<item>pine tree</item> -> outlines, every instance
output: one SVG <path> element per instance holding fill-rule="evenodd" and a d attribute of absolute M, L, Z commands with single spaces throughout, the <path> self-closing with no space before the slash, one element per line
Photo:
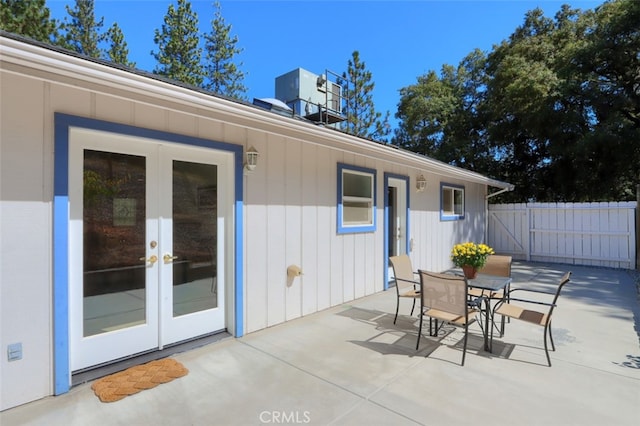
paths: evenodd
<path fill-rule="evenodd" d="M 45 0 L 0 0 L 0 29 L 9 32 L 29 37 L 42 42 L 50 42 L 56 37 L 57 29 L 56 21 L 50 18 L 50 12 L 49 8 L 45 6 Z"/>
<path fill-rule="evenodd" d="M 94 5 L 94 0 L 76 0 L 74 9 L 67 5 L 66 8 L 71 20 L 65 18 L 61 26 L 62 34 L 58 38 L 56 44 L 68 49 L 90 57 L 100 58 L 102 53 L 99 46 L 101 42 L 105 39 L 105 35 L 100 32 L 104 24 L 104 17 L 97 21 L 95 20 Z"/>
<path fill-rule="evenodd" d="M 196 13 L 192 11 L 191 4 L 188 0 L 177 0 L 177 8 L 170 4 L 162 26 L 161 30 L 155 29 L 154 41 L 158 46 L 158 52 L 150 52 L 158 62 L 154 70 L 154 73 L 198 87 L 202 85 L 204 78 L 204 70 L 201 62 L 202 50 L 199 46 L 198 25 L 198 18 Z"/>
<path fill-rule="evenodd" d="M 346 104 L 347 120 L 343 128 L 346 132 L 360 137 L 379 140 L 384 140 L 390 133 L 390 129 L 388 124 L 389 114 L 388 111 L 382 121 L 382 114 L 375 111 L 372 93 L 375 85 L 372 81 L 372 73 L 366 69 L 366 64 L 360 60 L 359 51 L 353 51 L 352 58 L 348 62 L 348 70 L 343 73 L 341 82 L 346 91 Z"/>
<path fill-rule="evenodd" d="M 116 22 L 109 29 L 107 33 L 107 38 L 109 43 L 109 47 L 106 52 L 107 58 L 111 61 L 131 68 L 135 68 L 136 64 L 135 62 L 130 62 L 128 58 L 129 51 L 121 29 Z"/>
<path fill-rule="evenodd" d="M 212 27 L 211 32 L 204 35 L 205 43 L 205 58 L 206 62 L 205 69 L 207 81 L 204 87 L 214 92 L 235 98 L 243 99 L 247 89 L 243 83 L 245 74 L 238 68 L 242 65 L 241 61 L 237 66 L 233 61 L 234 56 L 242 52 L 243 49 L 236 47 L 239 37 L 230 35 L 231 25 L 226 25 L 221 12 L 221 8 L 219 2 L 215 2 L 214 5 L 215 10 L 214 19 L 211 23 Z"/>

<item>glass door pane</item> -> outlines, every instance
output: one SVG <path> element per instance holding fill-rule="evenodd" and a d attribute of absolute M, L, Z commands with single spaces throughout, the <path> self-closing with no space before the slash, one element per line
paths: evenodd
<path fill-rule="evenodd" d="M 173 263 L 173 316 L 176 317 L 218 307 L 217 258 L 218 233 L 217 228 L 218 193 L 217 165 L 173 160 L 173 190 L 172 225 L 173 239 L 172 256 L 162 261 Z"/>
<path fill-rule="evenodd" d="M 146 309 L 145 273 L 146 209 L 145 198 L 146 182 L 145 157 L 84 149 L 83 186 L 83 337 L 105 333 L 145 323 Z"/>

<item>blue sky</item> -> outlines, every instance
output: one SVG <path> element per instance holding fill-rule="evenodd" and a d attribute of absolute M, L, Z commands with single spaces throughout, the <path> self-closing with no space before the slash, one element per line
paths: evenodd
<path fill-rule="evenodd" d="M 539 6 L 550 18 L 566 3 L 581 9 L 592 9 L 602 4 L 602 0 L 573 1 L 539 0 L 439 0 L 389 1 L 378 0 L 342 1 L 285 0 L 277 1 L 221 0 L 221 10 L 226 23 L 232 25 L 232 34 L 238 37 L 238 47 L 245 49 L 236 59 L 242 62 L 249 99 L 274 96 L 276 77 L 299 67 L 318 74 L 328 70 L 340 73 L 346 70 L 353 51 L 358 50 L 375 84 L 373 97 L 377 111 L 395 114 L 399 100 L 399 89 L 415 83 L 417 78 L 431 70 L 439 71 L 443 64 L 456 65 L 475 48 L 490 52 L 492 46 L 508 38 L 523 21 L 526 12 Z M 149 52 L 158 50 L 153 41 L 154 29 L 160 29 L 171 0 L 95 0 L 96 18 L 104 17 L 105 30 L 115 21 L 121 27 L 129 47 L 130 57 L 140 69 L 152 71 L 156 61 Z M 192 7 L 198 14 L 201 32 L 210 32 L 214 0 L 191 0 Z M 54 18 L 61 19 L 67 16 L 65 6 L 74 4 L 74 0 L 46 0 Z"/>

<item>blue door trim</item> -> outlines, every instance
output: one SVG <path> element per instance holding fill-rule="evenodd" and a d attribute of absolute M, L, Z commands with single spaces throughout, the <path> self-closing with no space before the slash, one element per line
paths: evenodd
<path fill-rule="evenodd" d="M 54 143 L 55 147 L 54 166 L 53 231 L 53 306 L 54 372 L 54 394 L 58 395 L 69 391 L 71 382 L 69 336 L 69 285 L 68 252 L 69 244 L 68 237 L 69 213 L 68 182 L 69 160 L 69 127 L 76 127 L 147 138 L 156 140 L 226 151 L 234 154 L 234 185 L 235 227 L 234 231 L 235 261 L 233 274 L 235 278 L 234 305 L 235 336 L 240 337 L 244 334 L 243 289 L 244 282 L 243 269 L 244 260 L 243 255 L 243 146 L 171 133 L 60 113 L 55 113 Z"/>

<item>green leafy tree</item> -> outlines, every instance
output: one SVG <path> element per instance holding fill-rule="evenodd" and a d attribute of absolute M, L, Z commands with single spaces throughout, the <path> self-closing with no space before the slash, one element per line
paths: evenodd
<path fill-rule="evenodd" d="M 60 27 L 61 33 L 57 39 L 56 44 L 68 49 L 90 57 L 99 58 L 103 55 L 100 47 L 100 43 L 105 39 L 105 35 L 100 32 L 104 24 L 104 17 L 96 22 L 95 15 L 94 0 L 75 0 L 74 7 L 66 6 L 66 10 L 69 16 L 65 18 Z"/>
<path fill-rule="evenodd" d="M 346 104 L 345 108 L 347 117 L 346 121 L 343 125 L 343 129 L 348 133 L 361 137 L 378 140 L 384 140 L 390 133 L 388 122 L 389 116 L 389 112 L 387 112 L 383 120 L 381 112 L 376 112 L 373 100 L 373 92 L 375 85 L 372 79 L 372 74 L 366 67 L 365 62 L 361 61 L 358 51 L 354 51 L 351 58 L 348 62 L 348 70 L 342 74 L 342 78 L 339 82 L 343 86 L 344 96 L 346 100 Z"/>
<path fill-rule="evenodd" d="M 394 140 L 397 144 L 459 166 L 466 167 L 515 184 L 515 192 L 500 195 L 499 201 L 592 201 L 633 199 L 640 171 L 640 73 L 640 2 L 629 0 L 611 0 L 592 10 L 582 11 L 564 4 L 553 18 L 546 17 L 539 8 L 526 12 L 524 21 L 508 39 L 498 44 L 485 56 L 470 54 L 456 69 L 444 65 L 440 74 L 430 72 L 419 78 L 416 84 L 402 89 L 397 116 L 401 121 Z"/>
<path fill-rule="evenodd" d="M 170 4 L 161 29 L 155 29 L 154 41 L 158 46 L 158 52 L 150 52 L 158 62 L 153 72 L 187 84 L 200 87 L 204 79 L 204 70 L 201 62 L 202 50 L 199 46 L 198 25 L 198 17 L 191 7 L 191 3 L 187 0 L 177 0 L 177 8 Z"/>
<path fill-rule="evenodd" d="M 114 23 L 107 32 L 106 40 L 109 46 L 106 51 L 107 58 L 112 62 L 126 66 L 131 68 L 135 68 L 136 64 L 135 62 L 131 62 L 128 58 L 129 52 L 123 33 L 117 23 Z"/>
<path fill-rule="evenodd" d="M 628 0 L 606 2 L 595 11 L 595 22 L 593 28 L 586 34 L 586 41 L 576 53 L 576 64 L 583 77 L 587 91 L 608 99 L 609 107 L 614 107 L 629 124 L 636 128 L 640 127 L 640 2 Z M 598 107 L 598 100 L 594 99 L 594 107 Z M 604 111 L 597 111 L 600 115 L 604 117 Z"/>
<path fill-rule="evenodd" d="M 485 56 L 481 51 L 475 50 L 462 61 L 457 68 L 449 65 L 444 65 L 439 76 L 433 70 L 418 78 L 417 83 L 400 90 L 401 97 L 396 116 L 401 120 L 393 141 L 397 145 L 441 160 L 459 166 L 469 168 L 479 171 L 487 169 L 492 157 L 490 152 L 485 145 L 485 136 L 478 118 L 478 107 L 482 105 L 486 80 L 484 73 Z"/>
<path fill-rule="evenodd" d="M 488 113 L 487 127 L 492 141 L 504 149 L 499 168 L 501 176 L 516 184 L 516 195 L 521 199 L 591 201 L 631 199 L 640 168 L 638 144 L 632 142 L 639 136 L 634 116 L 638 111 L 637 75 L 639 67 L 640 39 L 639 35 L 640 9 L 638 2 L 620 0 L 606 3 L 593 11 L 584 12 L 565 6 L 551 19 L 543 17 L 541 11 L 535 10 L 526 15 L 525 24 L 513 34 L 508 43 L 503 43 L 492 52 L 489 69 L 492 79 L 488 89 Z"/>
<path fill-rule="evenodd" d="M 447 122 L 454 112 L 456 100 L 452 88 L 433 71 L 429 71 L 426 75 L 418 76 L 416 84 L 400 89 L 400 100 L 396 117 L 401 120 L 393 142 L 412 151 L 437 158 L 438 149 L 445 141 L 446 135 L 445 130 Z"/>
<path fill-rule="evenodd" d="M 584 16 L 586 29 L 583 42 L 576 47 L 572 60 L 575 70 L 574 77 L 582 83 L 576 90 L 584 106 L 588 131 L 574 151 L 574 157 L 587 166 L 582 181 L 581 195 L 586 199 L 605 199 L 630 200 L 635 199 L 635 187 L 640 176 L 640 103 L 640 17 L 640 2 L 630 0 L 606 1 L 592 13 Z"/>
<path fill-rule="evenodd" d="M 485 71 L 486 57 L 482 51 L 474 50 L 462 60 L 456 68 L 450 67 L 443 68 L 441 77 L 443 81 L 450 89 L 455 100 L 452 105 L 453 111 L 447 119 L 445 128 L 446 142 L 439 147 L 436 158 L 461 167 L 471 169 L 485 173 L 489 173 L 494 159 L 497 155 L 496 148 L 490 145 L 482 121 L 482 107 L 485 102 L 487 76 Z"/>
<path fill-rule="evenodd" d="M 50 12 L 49 8 L 45 6 L 45 0 L 0 0 L 0 29 L 9 32 L 29 37 L 42 42 L 50 42 L 57 37 L 57 26 L 56 21 L 50 18 Z"/>
<path fill-rule="evenodd" d="M 516 185 L 516 195 L 524 199 L 538 199 L 549 189 L 542 185 L 541 175 L 550 162 L 549 147 L 553 133 L 554 111 L 553 106 L 559 94 L 558 89 L 559 80 L 554 68 L 557 52 L 563 48 L 553 44 L 551 36 L 554 29 L 553 19 L 544 17 L 542 10 L 536 9 L 527 13 L 524 24 L 516 30 L 509 40 L 498 45 L 488 57 L 488 65 L 487 72 L 490 76 L 487 87 L 487 102 L 485 106 L 487 131 L 492 142 L 502 154 L 498 160 L 500 174 Z"/>
<path fill-rule="evenodd" d="M 235 98 L 243 99 L 247 90 L 243 83 L 245 75 L 240 69 L 243 63 L 236 64 L 233 60 L 235 56 L 241 53 L 243 49 L 236 47 L 238 40 L 237 36 L 230 36 L 232 25 L 226 25 L 221 12 L 221 8 L 219 2 L 215 2 L 214 5 L 215 10 L 214 19 L 211 23 L 212 27 L 211 32 L 204 35 L 205 45 L 205 65 L 206 81 L 204 88 L 220 94 Z"/>

